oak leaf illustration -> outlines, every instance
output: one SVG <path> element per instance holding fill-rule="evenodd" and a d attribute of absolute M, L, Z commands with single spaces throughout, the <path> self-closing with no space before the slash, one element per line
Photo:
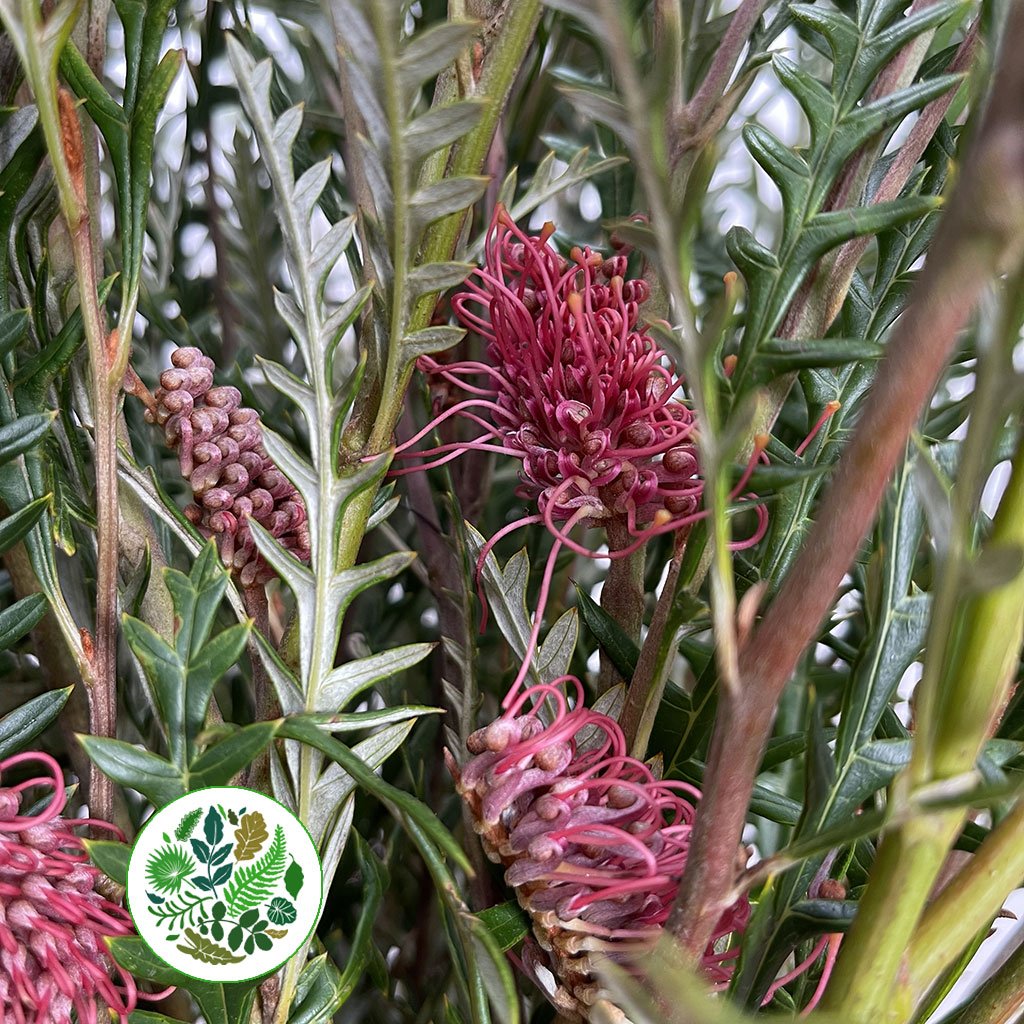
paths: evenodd
<path fill-rule="evenodd" d="M 261 814 L 254 811 L 242 816 L 240 824 L 234 834 L 237 842 L 234 853 L 235 859 L 240 862 L 252 860 L 261 849 L 269 836 L 265 821 Z"/>

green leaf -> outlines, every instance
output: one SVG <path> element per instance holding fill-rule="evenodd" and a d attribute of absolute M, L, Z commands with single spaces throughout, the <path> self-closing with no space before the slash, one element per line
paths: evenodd
<path fill-rule="evenodd" d="M 152 753 L 122 741 L 80 734 L 78 738 L 90 759 L 105 774 L 117 783 L 140 792 L 159 808 L 184 795 L 186 791 L 184 781 L 180 773 L 171 763 Z"/>
<path fill-rule="evenodd" d="M 176 627 L 173 647 L 142 621 L 126 615 L 123 620 L 125 638 L 141 665 L 152 690 L 167 737 L 171 758 L 182 774 L 195 757 L 197 737 L 203 728 L 214 685 L 240 659 L 251 629 L 248 623 L 237 624 L 209 640 L 214 618 L 227 586 L 227 575 L 220 563 L 215 544 L 211 541 L 204 546 L 187 576 L 177 570 L 167 569 L 163 574 L 174 606 Z M 201 775 L 208 763 L 199 758 Z"/>
<path fill-rule="evenodd" d="M 56 413 L 42 413 L 24 416 L 0 427 L 0 465 L 10 461 L 34 447 L 49 430 L 51 425 L 56 417 Z"/>
<path fill-rule="evenodd" d="M 481 197 L 486 189 L 490 179 L 485 176 L 467 176 L 453 178 L 446 178 L 417 190 L 409 201 L 409 211 L 414 227 L 413 233 L 416 237 L 428 225 L 448 215 L 460 212 L 472 205 Z"/>
<path fill-rule="evenodd" d="M 416 665 L 429 655 L 436 645 L 431 643 L 415 643 L 401 646 L 346 663 L 333 669 L 322 684 L 315 710 L 330 714 L 337 712 L 359 694 L 368 688 Z"/>
<path fill-rule="evenodd" d="M 48 494 L 40 497 L 0 521 L 0 553 L 6 552 L 26 536 L 31 529 L 40 519 L 52 502 L 52 495 Z"/>
<path fill-rule="evenodd" d="M 529 917 L 516 901 L 508 901 L 479 912 L 476 915 L 485 925 L 502 951 L 506 952 L 515 947 L 530 933 Z"/>
<path fill-rule="evenodd" d="M 410 160 L 417 161 L 437 150 L 459 139 L 474 127 L 483 115 L 485 104 L 483 98 L 476 97 L 431 109 L 411 122 L 404 133 Z M 436 290 L 430 287 L 428 291 Z"/>
<path fill-rule="evenodd" d="M 131 846 L 125 843 L 99 840 L 83 840 L 85 848 L 92 862 L 112 880 L 123 887 L 127 885 L 128 865 L 131 853 Z"/>
<path fill-rule="evenodd" d="M 108 939 L 107 943 L 115 960 L 135 977 L 151 981 L 160 986 L 174 986 L 192 993 L 200 1007 L 207 1024 L 247 1024 L 257 988 L 262 979 L 240 983 L 223 985 L 199 981 L 168 966 L 140 938 L 129 936 Z"/>
<path fill-rule="evenodd" d="M 7 650 L 38 623 L 47 610 L 47 598 L 39 593 L 29 595 L 19 600 L 14 604 L 0 612 L 0 650 Z"/>
<path fill-rule="evenodd" d="M 289 1012 L 288 1024 L 328 1024 L 344 1003 L 347 996 L 341 974 L 328 954 L 323 953 L 312 960 L 303 967 L 296 988 L 296 995 Z M 347 962 L 346 975 L 357 954 L 354 947 Z"/>
<path fill-rule="evenodd" d="M 584 622 L 592 632 L 602 651 L 606 654 L 620 676 L 626 680 L 631 679 L 636 668 L 640 653 L 636 644 L 625 634 L 620 625 L 601 608 L 579 584 L 575 584 L 577 599 L 577 607 Z"/>
<path fill-rule="evenodd" d="M 1 314 L 0 317 L 0 359 L 8 354 L 26 337 L 30 320 L 28 309 L 19 309 Z"/>
<path fill-rule="evenodd" d="M 285 873 L 284 882 L 286 890 L 291 897 L 295 899 L 302 888 L 304 879 L 302 869 L 298 862 L 293 859 L 292 863 Z"/>
<path fill-rule="evenodd" d="M 283 829 L 278 825 L 270 846 L 259 860 L 237 869 L 224 894 L 229 917 L 237 918 L 240 912 L 249 911 L 262 905 L 269 899 L 285 870 L 285 842 Z"/>
<path fill-rule="evenodd" d="M 463 283 L 475 268 L 472 264 L 457 262 L 443 262 L 421 265 L 413 268 L 409 274 L 409 287 L 411 295 L 415 298 L 425 294 L 443 291 Z"/>
<path fill-rule="evenodd" d="M 257 722 L 244 727 L 210 747 L 191 764 L 188 771 L 190 791 L 229 784 L 234 776 L 253 762 L 272 740 L 277 730 L 277 722 Z"/>
<path fill-rule="evenodd" d="M 415 89 L 428 79 L 440 73 L 466 49 L 478 28 L 477 22 L 452 20 L 440 23 L 424 31 L 418 32 L 403 49 L 399 58 L 398 67 L 403 87 L 408 90 Z"/>
<path fill-rule="evenodd" d="M 757 358 L 758 362 L 780 373 L 785 373 L 805 368 L 841 366 L 849 363 L 880 359 L 885 349 L 875 341 L 857 339 L 828 338 L 811 340 L 771 339 L 758 347 Z"/>
<path fill-rule="evenodd" d="M 28 701 L 11 711 L 0 719 L 0 761 L 23 749 L 50 726 L 57 718 L 69 699 L 73 687 L 69 687 L 48 691 Z"/>
<path fill-rule="evenodd" d="M 414 797 L 391 785 L 381 778 L 357 755 L 349 748 L 325 733 L 314 724 L 301 716 L 294 716 L 283 720 L 278 733 L 281 738 L 299 740 L 319 750 L 334 760 L 365 790 L 378 798 L 392 809 L 406 828 L 412 831 L 411 825 L 417 826 L 441 850 L 465 870 L 470 866 L 462 848 L 429 808 Z M 419 844 L 422 852 L 428 852 L 424 846 Z"/>

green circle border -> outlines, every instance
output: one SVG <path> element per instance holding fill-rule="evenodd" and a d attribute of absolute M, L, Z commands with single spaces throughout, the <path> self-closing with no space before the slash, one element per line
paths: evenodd
<path fill-rule="evenodd" d="M 252 794 L 275 803 L 298 823 L 309 839 L 319 868 L 320 897 L 316 915 L 312 925 L 300 943 L 298 949 L 279 964 L 272 968 L 248 977 L 231 980 L 212 980 L 193 975 L 168 962 L 147 940 L 136 922 L 128 897 L 128 885 L 125 886 L 125 905 L 136 929 L 138 937 L 155 957 L 170 969 L 192 980 L 208 985 L 234 985 L 269 978 L 294 958 L 315 932 L 321 917 L 326 899 L 323 863 L 320 853 L 306 824 L 279 800 L 264 793 L 241 786 L 212 786 L 186 793 L 157 809 L 143 825 L 133 842 L 125 873 L 126 883 L 130 875 L 132 862 L 144 834 L 162 812 L 179 802 L 205 792 L 221 790 Z"/>

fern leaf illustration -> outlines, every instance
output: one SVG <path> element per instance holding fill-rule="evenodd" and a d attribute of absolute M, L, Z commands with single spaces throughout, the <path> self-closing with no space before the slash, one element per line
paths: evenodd
<path fill-rule="evenodd" d="M 179 824 L 175 832 L 175 837 L 180 841 L 184 841 L 189 838 L 197 825 L 202 815 L 202 808 L 196 808 L 185 816 Z"/>
<path fill-rule="evenodd" d="M 273 841 L 265 854 L 253 863 L 237 869 L 223 896 L 228 908 L 227 917 L 237 917 L 239 913 L 256 907 L 267 902 L 285 871 L 286 857 L 284 832 L 282 826 L 277 826 Z"/>

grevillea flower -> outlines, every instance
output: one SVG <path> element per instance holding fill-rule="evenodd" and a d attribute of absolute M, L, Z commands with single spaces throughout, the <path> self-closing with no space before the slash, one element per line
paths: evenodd
<path fill-rule="evenodd" d="M 130 935 L 134 930 L 128 913 L 97 891 L 101 872 L 91 864 L 74 829 L 84 825 L 106 827 L 123 839 L 116 827 L 100 822 L 60 817 L 67 799 L 60 769 L 54 758 L 42 753 L 21 753 L 0 762 L 0 775 L 22 762 L 39 762 L 48 774 L 0 788 L 0 1020 L 5 1024 L 69 1024 L 73 1013 L 81 1024 L 98 1024 L 98 1009 L 112 1013 L 124 1024 L 135 1007 L 137 993 L 133 978 L 113 961 L 104 945 L 104 937 Z M 25 815 L 20 812 L 24 791 L 43 785 L 52 788 L 52 797 L 44 810 Z"/>
<path fill-rule="evenodd" d="M 396 449 L 396 457 L 431 457 L 427 464 L 397 470 L 395 475 L 444 464 L 468 450 L 494 451 L 522 461 L 520 493 L 537 510 L 499 530 L 480 553 L 478 570 L 491 547 L 510 531 L 532 523 L 543 523 L 555 538 L 538 601 L 543 610 L 554 562 L 562 546 L 586 557 L 625 558 L 654 536 L 683 529 L 707 514 L 700 507 L 703 483 L 698 471 L 694 415 L 683 399 L 681 378 L 640 318 L 640 308 L 650 294 L 643 279 L 626 280 L 627 258 L 622 252 L 608 259 L 588 248 L 573 247 L 567 260 L 548 244 L 555 228 L 548 223 L 537 236 L 527 236 L 499 205 L 488 236 L 484 265 L 451 302 L 460 323 L 487 341 L 487 360 L 446 363 L 425 356 L 419 368 L 470 396 L 440 413 L 429 425 Z M 457 416 L 475 424 L 482 432 L 471 440 L 415 451 L 411 448 L 445 419 Z M 610 527 L 629 539 L 609 551 L 589 548 L 571 535 L 576 528 Z M 736 547 L 751 545 L 762 537 L 767 517 L 757 503 L 758 532 Z M 740 495 L 760 449 L 733 493 Z M 531 653 L 541 624 L 537 611 Z"/>
<path fill-rule="evenodd" d="M 252 519 L 266 529 L 300 561 L 309 561 L 310 542 L 305 505 L 294 487 L 265 453 L 259 415 L 255 410 L 241 406 L 241 393 L 232 386 L 213 387 L 214 362 L 195 348 L 181 347 L 172 354 L 173 367 L 161 373 L 160 386 L 145 412 L 148 421 L 162 426 L 167 445 L 177 451 L 181 473 L 191 484 L 195 501 L 187 506 L 184 513 L 206 537 L 216 537 L 222 561 L 238 573 L 241 584 L 246 587 L 265 582 L 275 574 L 258 552 L 249 524 Z"/>
<path fill-rule="evenodd" d="M 448 758 L 458 790 L 468 805 L 488 856 L 506 867 L 505 878 L 532 919 L 536 944 L 524 950 L 524 965 L 566 1018 L 582 1022 L 599 992 L 594 966 L 602 956 L 625 962 L 657 940 L 674 902 L 687 856 L 698 791 L 685 782 L 657 779 L 647 765 L 628 755 L 624 735 L 614 719 L 585 707 L 582 686 L 573 676 L 526 688 L 498 720 L 473 734 L 467 741 L 472 758 L 460 769 Z M 744 929 L 751 911 L 744 896 L 723 913 L 701 963 L 714 988 L 726 987 L 739 949 L 729 939 Z M 544 984 L 544 967 L 559 980 L 556 985 Z M 737 849 L 738 863 L 746 861 L 746 851 Z"/>

